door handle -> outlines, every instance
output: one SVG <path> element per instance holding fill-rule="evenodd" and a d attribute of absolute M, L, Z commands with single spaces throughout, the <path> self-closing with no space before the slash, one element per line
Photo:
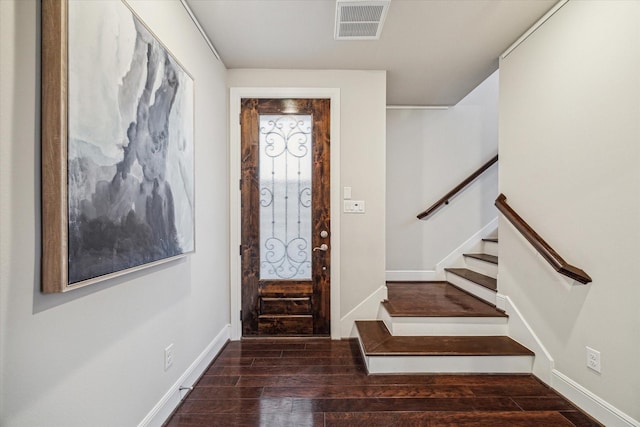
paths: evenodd
<path fill-rule="evenodd" d="M 318 247 L 313 248 L 313 252 L 317 251 L 317 250 L 325 252 L 328 251 L 328 245 L 323 243 Z"/>

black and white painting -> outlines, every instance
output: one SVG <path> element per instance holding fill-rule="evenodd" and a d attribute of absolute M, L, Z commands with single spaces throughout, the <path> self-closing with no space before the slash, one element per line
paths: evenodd
<path fill-rule="evenodd" d="M 168 51 L 122 1 L 98 1 L 70 0 L 68 11 L 68 203 L 68 283 L 72 284 L 174 257 L 194 251 L 194 91 L 192 78 Z"/>

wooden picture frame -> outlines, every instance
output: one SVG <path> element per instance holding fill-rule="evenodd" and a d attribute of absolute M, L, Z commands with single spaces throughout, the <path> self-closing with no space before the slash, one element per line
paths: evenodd
<path fill-rule="evenodd" d="M 194 122 L 194 79 L 125 2 L 70 2 L 66 0 L 42 0 L 41 115 L 42 188 L 42 293 L 64 292 L 172 260 L 195 251 Z M 104 46 L 115 46 L 116 58 L 109 52 L 103 52 Z M 100 21 L 101 25 L 91 25 L 91 19 Z M 83 56 L 84 52 L 94 53 L 93 57 Z M 99 32 L 111 26 L 112 32 Z M 119 82 L 116 86 L 110 83 L 114 78 Z"/>

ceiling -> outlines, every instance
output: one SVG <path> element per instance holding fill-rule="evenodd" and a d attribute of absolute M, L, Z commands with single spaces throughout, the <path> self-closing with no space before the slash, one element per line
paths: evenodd
<path fill-rule="evenodd" d="M 191 9 L 218 52 L 227 68 L 387 70 L 387 105 L 454 105 L 498 68 L 498 57 L 554 5 L 558 0 L 392 0 L 380 39 L 375 41 L 334 41 L 335 0 L 185 0 Z"/>

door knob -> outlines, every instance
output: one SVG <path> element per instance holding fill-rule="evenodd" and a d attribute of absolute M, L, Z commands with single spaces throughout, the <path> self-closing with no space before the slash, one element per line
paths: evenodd
<path fill-rule="evenodd" d="M 313 252 L 318 251 L 316 250 L 323 251 L 323 252 L 328 250 L 328 245 L 323 243 L 318 247 L 313 248 Z"/>

